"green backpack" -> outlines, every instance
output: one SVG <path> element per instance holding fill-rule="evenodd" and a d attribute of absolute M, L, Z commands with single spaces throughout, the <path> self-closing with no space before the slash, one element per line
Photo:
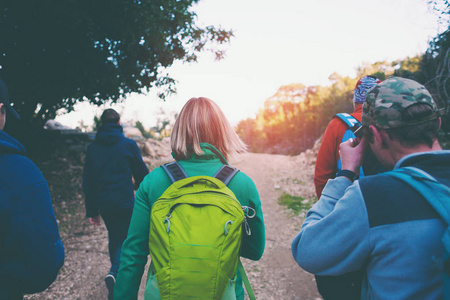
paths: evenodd
<path fill-rule="evenodd" d="M 248 282 L 239 259 L 239 255 L 243 232 L 243 225 L 246 221 L 246 216 L 244 212 L 253 209 L 241 206 L 233 193 L 226 185 L 239 170 L 225 164 L 213 177 L 207 176 L 197 176 L 188 178 L 185 172 L 176 161 L 162 166 L 173 183 L 152 206 L 150 223 L 149 246 L 152 263 L 151 270 L 156 279 L 151 286 L 146 288 L 145 299 L 235 299 L 235 289 L 236 271 L 239 264 L 239 270 L 249 293 L 254 297 L 253 292 L 249 291 Z M 255 216 L 250 214 L 249 218 Z"/>

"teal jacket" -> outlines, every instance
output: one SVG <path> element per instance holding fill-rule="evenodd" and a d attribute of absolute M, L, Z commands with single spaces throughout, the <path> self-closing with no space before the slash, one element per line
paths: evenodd
<path fill-rule="evenodd" d="M 137 299 L 140 284 L 149 253 L 149 231 L 151 207 L 167 188 L 171 185 L 171 181 L 162 168 L 155 168 L 142 182 L 136 194 L 136 199 L 131 222 L 127 238 L 122 248 L 120 267 L 115 286 L 115 299 Z M 242 172 L 238 172 L 233 179 L 229 182 L 228 186 L 243 206 L 249 206 L 255 209 L 256 214 L 254 218 L 248 220 L 251 230 L 251 236 L 244 235 L 241 248 L 241 256 L 253 260 L 259 260 L 264 252 L 265 242 L 265 231 L 260 199 L 258 192 L 252 180 Z M 205 143 L 200 143 L 205 154 L 201 156 L 194 155 L 188 160 L 180 160 L 179 162 L 189 177 L 203 175 L 212 176 L 223 164 L 220 157 L 209 149 L 213 148 L 218 152 L 213 146 Z M 239 273 L 236 284 L 236 293 L 237 299 L 244 299 L 244 291 Z"/>

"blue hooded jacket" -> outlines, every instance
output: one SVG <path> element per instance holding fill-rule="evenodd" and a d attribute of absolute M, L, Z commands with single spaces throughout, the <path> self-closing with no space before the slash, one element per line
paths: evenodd
<path fill-rule="evenodd" d="M 133 176 L 137 188 L 149 171 L 143 160 L 136 142 L 124 136 L 122 126 L 118 124 L 104 124 L 97 133 L 95 141 L 89 145 L 86 154 L 83 178 L 83 188 L 85 195 L 86 217 L 94 217 L 98 216 L 100 211 L 107 211 L 111 212 L 134 207 L 134 192 L 132 178 Z"/>
<path fill-rule="evenodd" d="M 35 293 L 46 289 L 56 278 L 58 272 L 64 261 L 64 248 L 60 238 L 47 183 L 42 174 L 35 164 L 25 156 L 25 149 L 20 143 L 4 132 L 0 130 L 0 299 L 22 299 L 24 293 Z"/>

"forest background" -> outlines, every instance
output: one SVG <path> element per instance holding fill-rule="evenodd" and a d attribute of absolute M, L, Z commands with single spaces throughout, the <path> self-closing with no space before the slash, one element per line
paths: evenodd
<path fill-rule="evenodd" d="M 40 142 L 40 131 L 46 121 L 55 117 L 58 110 L 63 108 L 70 112 L 76 103 L 87 102 L 98 105 L 120 101 L 127 93 L 159 90 L 158 95 L 163 99 L 176 91 L 176 82 L 165 70 L 176 61 L 195 62 L 200 52 L 210 51 L 219 60 L 223 58 L 228 44 L 233 35 L 232 30 L 211 26 L 198 26 L 195 22 L 195 14 L 190 8 L 199 0 L 188 0 L 108 2 L 109 9 L 105 12 L 102 1 L 92 3 L 88 1 L 49 1 L 42 4 L 31 0 L 27 0 L 27 9 L 23 10 L 23 5 L 13 0 L 4 0 L 0 5 L 0 29 L 2 33 L 2 42 L 0 46 L 0 77 L 6 81 L 13 95 L 11 99 L 22 117 L 20 123 L 10 119 L 5 130 L 19 139 L 32 152 Z M 252 118 L 240 121 L 237 125 L 237 132 L 248 145 L 250 151 L 296 155 L 312 146 L 335 113 L 352 111 L 352 93 L 357 80 L 363 75 L 374 75 L 383 80 L 392 75 L 414 79 L 427 87 L 445 113 L 440 138 L 446 147 L 450 128 L 449 120 L 450 66 L 450 3 L 446 0 L 428 1 L 429 6 L 440 15 L 443 23 L 447 29 L 432 39 L 426 52 L 417 56 L 394 61 L 384 61 L 358 66 L 355 79 L 335 73 L 329 76 L 331 86 L 308 86 L 298 83 L 281 86 L 276 93 L 265 101 L 264 107 Z M 144 135 L 159 138 L 169 135 L 174 116 L 162 116 L 157 125 L 149 130 L 145 129 L 138 120 L 135 124 Z"/>
<path fill-rule="evenodd" d="M 237 126 L 237 130 L 242 139 L 248 144 L 251 152 L 259 152 L 296 155 L 312 147 L 314 143 L 323 133 L 334 114 L 342 112 L 353 112 L 352 102 L 353 92 L 356 82 L 365 75 L 373 75 L 383 80 L 391 76 L 398 76 L 415 80 L 426 86 L 439 106 L 444 112 L 442 118 L 443 122 L 439 136 L 441 144 L 446 149 L 450 148 L 449 138 L 450 130 L 450 30 L 450 3 L 446 0 L 441 1 L 429 1 L 428 4 L 439 14 L 447 29 L 432 39 L 426 52 L 416 56 L 394 61 L 380 61 L 373 64 L 365 63 L 357 68 L 357 76 L 353 78 L 334 73 L 329 76 L 331 86 L 306 86 L 300 83 L 281 86 L 276 93 L 265 101 L 264 108 L 259 111 L 255 118 L 249 118 L 240 122 Z"/>
<path fill-rule="evenodd" d="M 443 117 L 443 125 L 439 136 L 441 144 L 446 148 L 450 146 L 448 137 L 450 132 L 449 115 L 449 95 L 450 89 L 449 78 L 449 43 L 450 31 L 448 30 L 434 39 L 427 52 L 422 55 L 391 62 L 384 61 L 373 64 L 364 64 L 358 68 L 356 78 L 344 77 L 336 73 L 332 74 L 329 79 L 333 83 L 329 86 L 306 86 L 300 83 L 281 86 L 276 93 L 265 101 L 264 108 L 259 111 L 255 118 L 249 118 L 238 123 L 237 132 L 249 146 L 251 152 L 262 152 L 266 153 L 296 155 L 312 147 L 314 143 L 323 133 L 334 114 L 342 112 L 353 112 L 352 100 L 354 88 L 358 79 L 366 75 L 372 75 L 382 80 L 392 76 L 398 76 L 413 79 L 423 84 L 429 89 L 440 108 L 444 108 L 446 113 Z"/>

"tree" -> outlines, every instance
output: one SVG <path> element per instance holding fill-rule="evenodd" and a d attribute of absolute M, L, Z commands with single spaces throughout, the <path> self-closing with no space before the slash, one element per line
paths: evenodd
<path fill-rule="evenodd" d="M 44 1 L 32 0 L 2 0 L 0 4 L 0 76 L 8 85 L 14 106 L 26 123 L 32 120 L 42 123 L 47 119 L 54 117 L 57 109 L 66 108 L 70 111 L 78 101 L 87 101 L 99 105 L 108 100 L 116 101 L 130 92 L 143 92 L 151 88 L 161 89 L 159 96 L 164 99 L 168 94 L 175 92 L 175 80 L 163 71 L 177 60 L 189 62 L 196 61 L 199 52 L 207 50 L 212 51 L 219 60 L 224 54 L 219 46 L 229 42 L 233 32 L 212 26 L 200 27 L 195 24 L 196 16 L 191 7 L 200 0 L 48 0 Z"/>
<path fill-rule="evenodd" d="M 315 142 L 323 133 L 333 115 L 339 112 L 352 112 L 352 102 L 353 90 L 358 78 L 352 78 L 334 73 L 329 76 L 331 85 L 326 87 L 318 86 L 306 86 L 300 83 L 286 85 L 279 88 L 276 93 L 265 101 L 264 107 L 257 115 L 255 119 L 248 119 L 238 123 L 237 132 L 252 152 L 259 152 L 296 155 L 313 146 Z M 361 73 L 372 71 L 372 67 L 367 65 L 358 69 Z"/>
<path fill-rule="evenodd" d="M 142 123 L 143 122 L 137 121 L 136 120 L 135 126 L 141 133 L 143 137 L 147 139 L 152 138 L 152 136 L 150 132 L 145 129 Z"/>
<path fill-rule="evenodd" d="M 421 56 L 412 58 L 408 58 L 399 63 L 399 69 L 396 70 L 394 75 L 413 79 L 425 85 L 430 92 L 440 108 L 442 108 L 444 112 L 442 119 L 441 143 L 444 143 L 445 135 L 449 136 L 450 130 L 450 37 L 450 2 L 447 0 L 438 0 L 434 1 L 428 1 L 429 7 L 438 14 L 440 23 L 448 29 L 433 38 L 427 51 Z"/>

